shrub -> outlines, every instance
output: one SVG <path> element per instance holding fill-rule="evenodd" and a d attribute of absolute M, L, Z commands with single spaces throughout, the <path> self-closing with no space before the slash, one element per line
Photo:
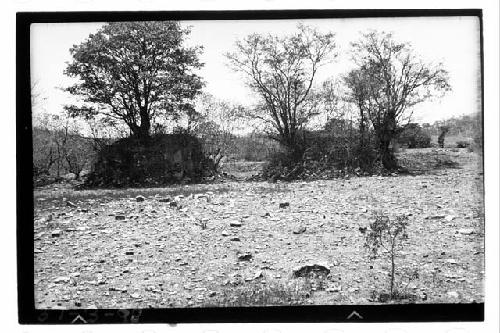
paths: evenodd
<path fill-rule="evenodd" d="M 105 147 L 99 152 L 97 160 L 85 183 L 86 187 L 112 187 L 160 185 L 200 180 L 208 171 L 213 169 L 210 160 L 205 157 L 202 151 L 202 147 L 198 139 L 187 134 L 158 134 L 146 140 L 140 140 L 134 137 L 125 138 Z"/>
<path fill-rule="evenodd" d="M 409 148 L 427 148 L 431 147 L 431 136 L 425 131 L 421 128 L 419 124 L 413 123 L 406 126 L 399 135 L 397 140 L 400 145 L 405 145 Z"/>
<path fill-rule="evenodd" d="M 377 165 L 375 162 L 378 156 L 377 151 L 373 144 L 373 140 L 366 138 L 366 142 L 363 146 L 359 144 L 359 139 L 356 135 L 336 134 L 326 131 L 306 132 L 303 148 L 304 153 L 298 160 L 284 150 L 279 151 L 273 154 L 264 168 L 263 176 L 267 179 L 281 179 L 285 180 L 300 179 L 318 179 L 333 178 L 350 174 L 369 174 L 377 171 Z"/>
<path fill-rule="evenodd" d="M 400 215 L 393 219 L 392 219 L 385 215 L 379 214 L 375 216 L 375 221 L 369 224 L 369 228 L 359 228 L 360 232 L 364 234 L 365 238 L 365 247 L 368 251 L 371 259 L 375 259 L 381 255 L 386 256 L 384 259 L 390 261 L 389 288 L 389 298 L 393 299 L 402 293 L 400 293 L 395 289 L 396 259 L 406 244 L 408 237 L 406 230 L 408 223 L 408 217 L 405 215 Z M 386 250 L 382 253 L 380 249 Z"/>
<path fill-rule="evenodd" d="M 469 142 L 471 141 L 461 140 L 456 142 L 456 148 L 469 148 L 471 146 L 471 142 Z"/>
<path fill-rule="evenodd" d="M 256 306 L 291 305 L 299 305 L 304 304 L 306 300 L 310 297 L 312 290 L 312 286 L 311 281 L 302 279 L 294 281 L 289 281 L 288 283 L 271 281 L 264 284 L 258 279 L 250 282 L 237 283 L 221 290 L 213 297 L 209 300 L 206 306 L 210 306 L 214 307 L 218 306 L 231 307 Z"/>

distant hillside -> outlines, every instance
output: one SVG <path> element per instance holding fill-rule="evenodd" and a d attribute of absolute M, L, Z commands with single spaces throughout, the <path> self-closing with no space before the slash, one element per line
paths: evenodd
<path fill-rule="evenodd" d="M 432 124 L 423 124 L 422 127 L 426 129 L 431 135 L 439 135 L 440 131 L 440 127 L 445 126 L 449 127 L 448 136 L 456 136 L 463 137 L 474 138 L 482 133 L 482 118 L 480 113 L 474 113 L 476 114 L 466 115 L 455 117 L 441 121 L 437 121 Z"/>

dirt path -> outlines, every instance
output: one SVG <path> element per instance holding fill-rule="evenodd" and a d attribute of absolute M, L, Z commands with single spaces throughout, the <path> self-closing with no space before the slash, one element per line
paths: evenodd
<path fill-rule="evenodd" d="M 332 180 L 270 184 L 266 183 L 237 182 L 209 185 L 191 185 L 168 189 L 93 191 L 84 192 L 45 190 L 35 192 L 35 299 L 37 308 L 113 308 L 176 307 L 235 304 L 239 291 L 262 289 L 280 289 L 284 298 L 299 284 L 305 294 L 290 295 L 290 300 L 305 304 L 357 304 L 370 303 L 372 290 L 387 287 L 387 263 L 380 260 L 373 262 L 367 260 L 359 227 L 367 225 L 377 210 L 390 215 L 410 214 L 409 244 L 398 260 L 400 267 L 417 270 L 420 278 L 406 287 L 418 302 L 483 302 L 484 260 L 484 229 L 482 205 L 482 173 L 478 172 L 477 155 L 461 150 L 449 155 L 460 164 L 460 168 L 440 169 L 431 174 L 391 177 L 363 177 L 346 180 Z M 292 268 L 310 262 L 321 262 L 331 270 L 329 278 L 318 282 L 291 278 Z M 163 199 L 168 197 L 176 200 L 177 207 Z M 146 200 L 138 202 L 135 196 L 142 193 Z M 74 203 L 76 207 L 68 206 L 63 197 Z"/>

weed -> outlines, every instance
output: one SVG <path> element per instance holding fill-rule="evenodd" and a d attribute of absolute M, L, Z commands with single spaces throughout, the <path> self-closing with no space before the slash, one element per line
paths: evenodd
<path fill-rule="evenodd" d="M 401 250 L 403 248 L 408 237 L 406 230 L 408 223 L 408 217 L 405 215 L 401 215 L 392 220 L 386 215 L 379 214 L 375 216 L 375 221 L 371 223 L 367 229 L 360 228 L 360 232 L 365 235 L 365 247 L 368 251 L 371 259 L 375 259 L 381 254 L 387 253 L 388 259 L 391 265 L 389 279 L 389 298 L 392 299 L 396 296 L 395 289 L 396 258 Z M 380 249 L 386 250 L 382 253 Z"/>
<path fill-rule="evenodd" d="M 306 279 L 300 279 L 287 282 L 272 282 L 262 283 L 262 281 L 256 280 L 239 284 L 235 286 L 232 285 L 221 290 L 210 300 L 206 306 L 228 307 L 239 306 L 262 306 L 285 305 L 299 305 L 304 303 L 304 301 L 310 297 L 312 290 L 312 282 Z"/>

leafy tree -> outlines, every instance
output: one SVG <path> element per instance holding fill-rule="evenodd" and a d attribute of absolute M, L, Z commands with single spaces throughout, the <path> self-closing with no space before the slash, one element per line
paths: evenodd
<path fill-rule="evenodd" d="M 133 135 L 142 138 L 149 137 L 152 127 L 168 118 L 177 119 L 181 114 L 194 112 L 192 101 L 203 86 L 201 79 L 193 71 L 202 67 L 198 59 L 200 47 L 188 48 L 183 46 L 184 39 L 190 33 L 189 29 L 183 29 L 178 22 L 165 21 L 161 22 L 119 22 L 107 24 L 79 45 L 73 46 L 70 51 L 74 60 L 66 67 L 65 74 L 80 79 L 77 83 L 65 90 L 84 99 L 80 106 L 72 105 L 66 107 L 70 115 L 88 118 L 99 116 L 105 120 L 114 119 L 126 124 Z"/>
<path fill-rule="evenodd" d="M 261 101 L 260 106 L 251 111 L 249 115 L 254 119 L 258 119 L 271 126 L 273 130 L 273 137 L 290 150 L 295 159 L 300 159 L 302 152 L 300 132 L 312 117 L 317 113 L 315 99 L 311 97 L 313 82 L 319 68 L 329 60 L 333 60 L 336 56 L 335 51 L 334 33 L 324 33 L 300 24 L 297 32 L 282 37 L 271 35 L 252 34 L 237 42 L 235 52 L 226 54 L 230 65 L 234 70 L 242 73 L 246 76 L 248 86 L 257 93 Z"/>
<path fill-rule="evenodd" d="M 353 43 L 353 59 L 357 66 L 348 74 L 346 82 L 359 109 L 369 119 L 377 137 L 380 157 L 385 168 L 389 170 L 397 168 L 397 162 L 390 148 L 390 144 L 397 134 L 398 128 L 411 120 L 413 111 L 412 107 L 433 97 L 441 95 L 450 89 L 447 70 L 443 69 L 441 64 L 436 65 L 428 64 L 419 59 L 409 43 L 396 41 L 389 33 L 374 31 L 363 35 L 360 41 Z"/>

